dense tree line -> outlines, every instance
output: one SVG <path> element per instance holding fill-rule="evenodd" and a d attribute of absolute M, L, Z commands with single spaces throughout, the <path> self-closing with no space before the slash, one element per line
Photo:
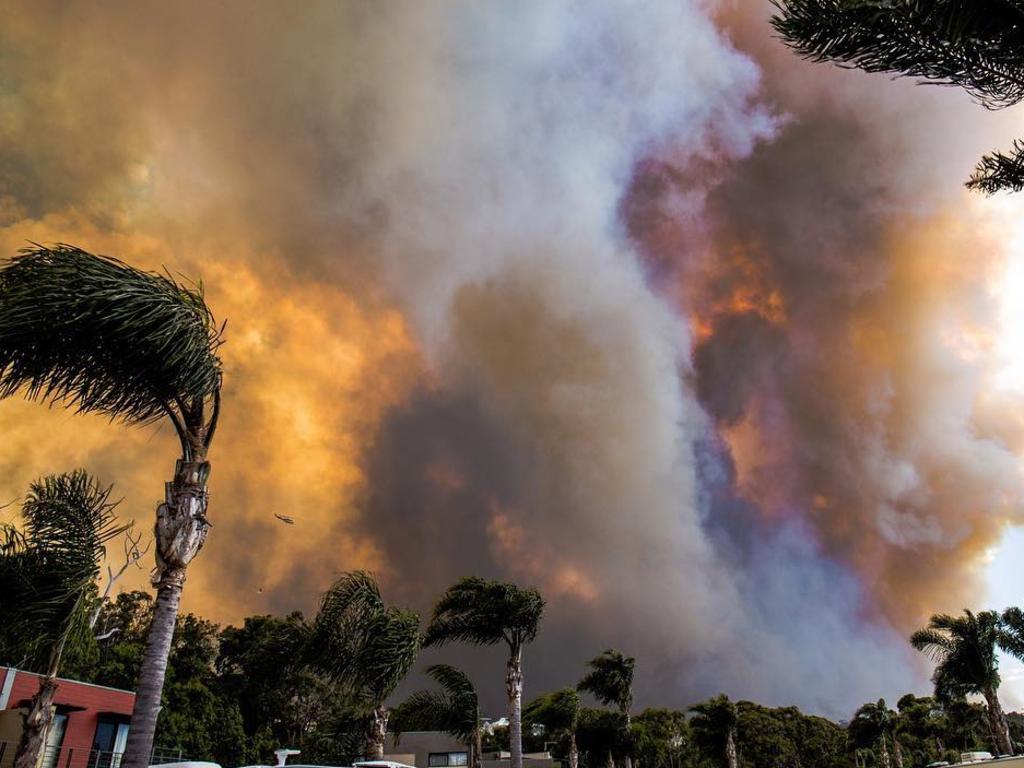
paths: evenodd
<path fill-rule="evenodd" d="M 605 684 L 593 677 L 594 666 L 581 665 L 582 693 L 570 688 L 532 698 L 524 708 L 524 752 L 551 748 L 555 758 L 586 768 L 624 767 L 627 757 L 638 768 L 728 768 L 730 750 L 738 768 L 866 768 L 874 766 L 921 768 L 937 760 L 954 760 L 962 750 L 993 750 L 986 705 L 960 697 L 946 701 L 907 694 L 890 709 L 884 701 L 867 703 L 842 724 L 789 707 L 768 707 L 749 701 L 733 702 L 721 695 L 685 709 L 646 709 L 633 713 L 628 723 L 619 703 L 632 694 L 621 691 L 605 698 L 608 706 L 587 706 L 588 691 Z M 287 616 L 250 616 L 239 626 L 222 627 L 192 614 L 180 615 L 170 654 L 156 743 L 197 759 L 210 759 L 227 766 L 272 762 L 272 750 L 285 745 L 303 750 L 303 761 L 339 765 L 365 754 L 367 712 L 351 690 L 304 661 L 302 649 L 312 622 L 295 612 Z M 83 633 L 68 641 L 62 675 L 130 690 L 137 679 L 154 602 L 147 592 L 125 592 L 102 608 L 95 634 Z M 468 745 L 474 742 L 481 716 L 471 681 L 452 667 L 444 667 L 431 674 L 440 686 L 417 721 L 404 701 L 393 708 L 392 721 L 399 731 L 407 724 L 456 731 Z M 508 734 L 500 731 L 490 736 L 481 733 L 478 750 L 508 749 Z M 1008 714 L 1012 742 L 1024 745 L 1024 715 Z M 457 719 L 443 720 L 446 700 Z M 605 653 L 595 659 L 598 664 L 617 657 Z M 621 675 L 622 664 L 613 668 L 611 678 Z M 884 732 L 886 759 L 879 736 Z"/>

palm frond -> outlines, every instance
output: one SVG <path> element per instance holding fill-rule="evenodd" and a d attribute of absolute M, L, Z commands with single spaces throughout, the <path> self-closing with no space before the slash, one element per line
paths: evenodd
<path fill-rule="evenodd" d="M 398 745 L 402 734 L 411 731 L 437 731 L 448 732 L 451 715 L 447 698 L 440 693 L 433 691 L 421 690 L 413 693 L 393 710 L 389 719 L 389 728 L 394 736 L 394 743 Z"/>
<path fill-rule="evenodd" d="M 576 730 L 582 708 L 581 700 L 577 690 L 570 687 L 549 693 L 531 701 L 523 710 L 523 723 L 528 726 L 536 724 L 542 725 L 551 732 L 568 734 Z"/>
<path fill-rule="evenodd" d="M 23 390 L 30 399 L 62 403 L 82 412 L 99 412 L 131 422 L 146 423 L 158 419 L 177 403 L 201 402 L 219 391 L 222 365 L 216 353 L 222 338 L 200 288 L 185 286 L 164 275 L 138 270 L 110 257 L 94 255 L 72 245 L 61 244 L 51 247 L 35 245 L 22 251 L 0 268 L 0 398 Z"/>
<path fill-rule="evenodd" d="M 503 582 L 487 580 L 479 577 L 466 577 L 450 587 L 438 601 L 423 640 L 425 646 L 445 644 L 451 642 L 466 642 L 478 645 L 491 645 L 505 640 L 510 646 L 519 647 L 535 639 L 545 602 L 537 590 Z"/>
<path fill-rule="evenodd" d="M 372 706 L 379 706 L 390 696 L 414 664 L 420 647 L 419 616 L 413 612 L 389 606 L 385 611 L 368 618 L 361 630 L 352 667 L 346 680 L 354 695 Z"/>
<path fill-rule="evenodd" d="M 385 605 L 374 576 L 366 571 L 353 571 L 340 577 L 325 593 L 310 631 L 310 639 L 307 652 L 312 663 L 321 671 L 362 701 L 372 706 L 378 706 L 390 695 L 412 667 L 419 650 L 419 616 L 412 612 Z"/>
<path fill-rule="evenodd" d="M 0 634 L 4 642 L 2 654 L 9 660 L 18 655 L 40 664 L 45 656 L 59 656 L 64 640 L 74 629 L 77 621 L 86 619 L 86 597 L 94 587 L 107 543 L 128 528 L 116 523 L 114 512 L 116 504 L 109 501 L 111 489 L 100 485 L 81 469 L 70 473 L 46 477 L 33 483 L 22 509 L 25 530 L 19 532 L 7 525 L 0 536 L 0 612 L 8 625 Z"/>
<path fill-rule="evenodd" d="M 427 667 L 426 673 L 441 686 L 447 696 L 454 698 L 463 698 L 476 700 L 476 694 L 475 687 L 467 675 L 461 670 L 453 666 L 444 664 L 436 664 Z"/>
<path fill-rule="evenodd" d="M 931 658 L 936 659 L 941 658 L 953 651 L 953 644 L 949 637 L 932 628 L 925 628 L 914 632 L 910 638 L 910 643 L 916 650 L 928 653 Z"/>
<path fill-rule="evenodd" d="M 397 745 L 401 733 L 413 730 L 437 730 L 445 732 L 465 742 L 470 742 L 479 725 L 479 706 L 475 688 L 469 678 L 459 669 L 449 665 L 440 664 L 429 666 L 425 672 L 441 686 L 441 691 L 416 691 L 395 709 L 389 722 Z"/>
<path fill-rule="evenodd" d="M 587 662 L 589 671 L 577 685 L 578 690 L 591 693 L 604 705 L 615 703 L 622 711 L 628 711 L 632 704 L 632 686 L 635 664 L 635 658 L 625 656 L 617 650 L 609 649 Z"/>
<path fill-rule="evenodd" d="M 928 654 L 936 664 L 933 680 L 937 697 L 946 701 L 967 695 L 996 690 L 1000 683 L 996 647 L 1001 637 L 1002 627 L 999 615 L 993 611 L 984 611 L 976 614 L 966 609 L 961 617 L 941 613 L 932 616 L 927 627 L 917 631 L 910 638 L 913 647 Z"/>
<path fill-rule="evenodd" d="M 1001 191 L 1009 191 L 1018 192 L 1024 189 L 1024 142 L 1017 140 L 1009 153 L 995 152 L 984 156 L 978 164 L 966 185 L 968 188 L 991 194 Z"/>
<path fill-rule="evenodd" d="M 1017 607 L 1012 607 L 1005 610 L 1002 614 L 998 640 L 998 644 L 1003 650 L 1019 659 L 1024 659 L 1024 611 Z"/>
<path fill-rule="evenodd" d="M 928 2 L 852 2 L 846 0 L 772 0 L 778 11 L 771 23 L 784 41 L 802 57 L 819 62 L 828 61 L 870 72 L 882 72 L 962 87 L 987 107 L 998 108 L 1014 105 L 1024 99 L 1024 60 L 1021 55 L 1024 38 L 1024 18 L 1017 3 L 1000 0 L 932 0 Z"/>

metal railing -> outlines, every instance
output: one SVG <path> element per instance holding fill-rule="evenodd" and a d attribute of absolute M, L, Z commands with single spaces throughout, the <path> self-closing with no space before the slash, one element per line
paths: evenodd
<path fill-rule="evenodd" d="M 123 752 L 119 751 L 98 750 L 85 747 L 68 745 L 45 746 L 41 757 L 40 768 L 119 768 Z M 149 765 L 157 765 L 180 761 L 184 758 L 182 749 L 158 746 L 153 749 Z M 17 748 L 17 742 L 0 741 L 0 768 L 12 768 Z"/>

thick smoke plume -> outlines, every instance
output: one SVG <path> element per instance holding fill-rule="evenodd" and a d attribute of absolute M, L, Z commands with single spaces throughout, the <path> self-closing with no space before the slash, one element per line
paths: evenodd
<path fill-rule="evenodd" d="M 186 589 L 186 607 L 228 622 L 258 611 L 308 609 L 335 572 L 357 566 L 378 570 L 390 595 L 423 611 L 455 577 L 473 572 L 536 584 L 551 600 L 543 634 L 526 659 L 530 689 L 575 683 L 583 660 L 611 644 L 639 657 L 638 701 L 680 705 L 717 690 L 836 714 L 923 681 L 900 636 L 926 613 L 972 599 L 975 564 L 1020 506 L 1017 446 L 987 393 L 988 358 L 966 355 L 948 333 L 976 336 L 995 327 L 985 283 L 1002 268 L 994 224 L 956 192 L 960 169 L 939 172 L 934 151 L 953 152 L 928 125 L 969 125 L 952 94 L 914 95 L 908 102 L 920 117 L 891 128 L 906 105 L 845 73 L 811 72 L 772 41 L 759 5 L 713 20 L 704 2 L 537 2 L 512 4 L 360 2 L 279 6 L 246 4 L 6 4 L 0 36 L 0 248 L 10 254 L 27 241 L 65 240 L 140 264 L 202 275 L 213 308 L 228 319 L 226 414 L 213 455 L 212 534 Z M 0 405 L 8 448 L 0 453 L 4 497 L 15 499 L 34 475 L 83 464 L 120 488 L 124 513 L 147 524 L 174 455 L 174 439 L 11 400 Z M 491 706 L 501 699 L 497 652 L 466 657 Z"/>

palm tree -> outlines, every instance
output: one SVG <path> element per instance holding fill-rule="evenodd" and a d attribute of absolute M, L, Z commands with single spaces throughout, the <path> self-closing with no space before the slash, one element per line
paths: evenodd
<path fill-rule="evenodd" d="M 22 392 L 31 399 L 63 404 L 80 412 L 99 412 L 132 424 L 150 424 L 166 418 L 174 425 L 182 451 L 155 517 L 156 567 L 152 580 L 157 589 L 154 613 L 141 668 L 123 768 L 145 768 L 148 764 L 172 638 L 187 567 L 203 545 L 208 531 L 206 487 L 210 469 L 206 456 L 217 425 L 220 406 L 221 364 L 217 354 L 222 334 L 205 302 L 201 286 L 187 287 L 166 276 L 137 270 L 113 258 L 93 255 L 68 244 L 48 248 L 37 245 L 22 251 L 0 269 L 0 398 Z"/>
<path fill-rule="evenodd" d="M 695 705 L 691 709 L 695 714 L 690 723 L 697 740 L 707 747 L 720 750 L 726 768 L 738 768 L 738 757 L 736 743 L 736 732 L 738 717 L 736 706 L 723 694 Z"/>
<path fill-rule="evenodd" d="M 627 731 L 631 723 L 630 711 L 632 704 L 632 685 L 634 673 L 635 661 L 634 657 L 627 657 L 617 650 L 609 649 L 586 663 L 590 670 L 578 684 L 577 689 L 593 694 L 603 705 L 614 704 L 624 716 Z M 627 754 L 625 758 L 626 768 L 632 768 L 632 757 Z"/>
<path fill-rule="evenodd" d="M 460 670 L 452 666 L 440 664 L 428 667 L 426 673 L 442 687 L 440 691 L 421 690 L 415 692 L 395 709 L 391 717 L 391 727 L 397 745 L 402 731 L 419 730 L 440 730 L 469 745 L 471 752 L 471 765 L 475 768 L 480 768 L 482 757 L 482 731 L 477 693 L 470 679 Z"/>
<path fill-rule="evenodd" d="M 38 691 L 33 696 L 14 758 L 14 768 L 36 768 L 49 729 L 58 675 L 65 646 L 72 633 L 88 625 L 88 599 L 93 592 L 107 543 L 126 529 L 115 524 L 114 503 L 109 502 L 110 488 L 102 487 L 81 469 L 70 473 L 46 477 L 33 483 L 22 509 L 23 531 L 7 524 L 0 526 L 0 614 L 4 619 L 0 637 L 7 663 L 18 663 L 41 669 L 43 674 Z"/>
<path fill-rule="evenodd" d="M 917 0 L 772 0 L 780 12 L 771 21 L 783 40 L 802 57 L 819 62 L 831 62 L 872 72 L 886 72 L 932 82 L 959 86 L 986 107 L 998 110 L 1024 101 L 1024 6 L 1004 0 L 945 0 L 936 3 Z M 1024 189 L 1024 143 L 1017 141 L 1009 154 L 995 153 L 982 158 L 967 186 L 989 193 L 1006 189 L 1017 191 Z"/>
<path fill-rule="evenodd" d="M 1008 723 L 997 695 L 1000 680 L 996 647 L 1004 637 L 999 615 L 993 611 L 986 611 L 976 614 L 966 609 L 963 616 L 957 618 L 943 613 L 932 616 L 927 628 L 916 631 L 909 640 L 915 649 L 929 654 L 937 664 L 932 678 L 937 699 L 943 702 L 973 694 L 983 695 L 987 705 L 989 724 L 996 751 L 1001 755 L 1013 755 L 1013 750 L 1009 735 Z"/>
<path fill-rule="evenodd" d="M 568 756 L 569 768 L 578 768 L 579 760 L 579 750 L 577 742 L 577 735 L 582 707 L 578 691 L 571 687 L 555 691 L 538 698 L 528 704 L 523 713 L 524 722 L 530 725 L 537 724 L 545 726 L 545 732 L 566 737 L 570 743 Z"/>
<path fill-rule="evenodd" d="M 459 581 L 447 590 L 435 607 L 433 615 L 424 637 L 424 646 L 441 645 L 455 641 L 471 643 L 477 645 L 493 645 L 505 641 L 509 651 L 506 679 L 506 689 L 509 705 L 511 768 L 522 768 L 522 730 L 521 715 L 523 684 L 522 655 L 524 646 L 536 637 L 545 602 L 537 590 L 477 577 L 468 577 Z"/>
<path fill-rule="evenodd" d="M 419 648 L 419 615 L 385 604 L 375 578 L 365 571 L 354 571 L 341 576 L 322 597 L 320 608 L 312 626 L 310 649 L 313 664 L 330 679 L 344 687 L 367 713 L 366 754 L 371 759 L 383 759 L 389 713 L 385 703 L 414 664 Z"/>
<path fill-rule="evenodd" d="M 884 699 L 880 699 L 876 702 L 863 704 L 856 712 L 848 728 L 848 733 L 856 745 L 869 747 L 879 744 L 881 757 L 880 762 L 882 768 L 890 768 L 890 757 L 888 747 L 888 737 L 893 736 L 895 713 L 888 708 Z M 898 768 L 902 768 L 902 753 L 896 752 L 899 756 L 896 761 Z"/>

